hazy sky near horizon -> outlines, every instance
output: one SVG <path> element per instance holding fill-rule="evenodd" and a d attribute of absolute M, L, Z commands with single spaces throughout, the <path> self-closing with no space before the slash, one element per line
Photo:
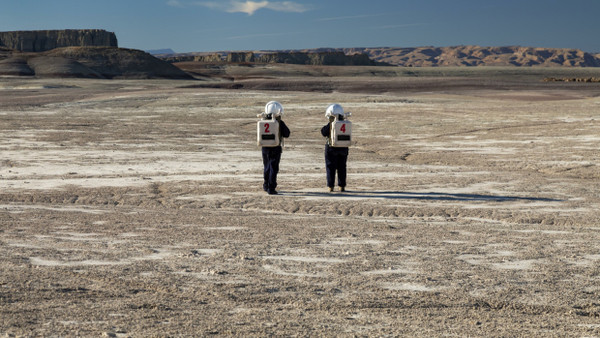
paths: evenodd
<path fill-rule="evenodd" d="M 382 47 L 455 46 L 459 45 L 547 47 L 552 48 L 574 48 L 593 53 L 600 53 L 597 18 L 600 8 L 600 0 L 369 0 L 300 0 L 288 1 L 202 0 L 0 0 L 0 31 L 99 28 L 116 33 L 120 47 L 148 50 L 170 48 L 177 52 L 192 52 L 228 50 L 253 50 L 298 49 L 326 47 Z"/>

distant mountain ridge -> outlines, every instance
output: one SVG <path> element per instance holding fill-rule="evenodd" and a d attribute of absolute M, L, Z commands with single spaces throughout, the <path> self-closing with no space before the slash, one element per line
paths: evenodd
<path fill-rule="evenodd" d="M 350 57 L 360 55 L 371 60 L 373 64 L 409 67 L 478 66 L 512 66 L 519 67 L 523 66 L 560 67 L 600 67 L 600 53 L 596 54 L 585 52 L 577 49 L 510 46 L 497 47 L 465 46 L 437 47 L 426 46 L 422 47 L 384 47 L 362 48 L 329 48 L 241 51 L 195 52 L 156 55 L 158 57 L 173 62 L 194 61 L 207 62 L 228 61 L 228 55 L 255 55 L 254 59 L 245 61 L 259 63 L 263 62 L 296 63 L 294 56 L 301 54 L 332 54 L 342 53 Z"/>
<path fill-rule="evenodd" d="M 171 54 L 176 54 L 176 52 L 169 48 L 165 48 L 167 49 L 158 49 L 146 50 L 146 52 L 152 55 Z"/>
<path fill-rule="evenodd" d="M 424 47 L 402 48 L 389 47 L 373 48 L 322 48 L 301 50 L 305 52 L 322 52 L 341 51 L 347 54 L 365 54 L 374 61 L 386 63 L 391 65 L 409 67 L 471 66 L 534 66 L 557 67 L 600 67 L 600 54 L 592 54 L 577 49 L 543 48 L 514 46 L 496 47 L 466 46 L 454 46 L 452 47 Z"/>

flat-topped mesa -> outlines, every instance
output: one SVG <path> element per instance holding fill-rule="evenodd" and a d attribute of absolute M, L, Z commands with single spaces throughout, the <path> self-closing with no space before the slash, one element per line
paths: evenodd
<path fill-rule="evenodd" d="M 47 30 L 25 31 L 18 31 L 0 32 L 0 46 L 23 52 L 41 52 L 63 47 L 85 47 L 96 46 L 119 47 L 115 33 L 106 31 L 101 29 L 67 29 L 65 30 Z"/>

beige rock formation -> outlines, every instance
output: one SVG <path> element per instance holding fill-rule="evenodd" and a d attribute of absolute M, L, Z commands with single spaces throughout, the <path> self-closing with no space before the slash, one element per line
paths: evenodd
<path fill-rule="evenodd" d="M 413 67 L 444 66 L 548 66 L 587 67 L 600 67 L 600 60 L 598 56 L 575 49 L 541 48 L 513 46 L 501 47 L 461 46 L 453 47 L 427 47 L 405 48 L 355 48 L 341 49 L 345 54 L 356 53 L 364 53 L 374 60 L 400 66 Z"/>
<path fill-rule="evenodd" d="M 187 62 L 192 61 L 209 63 L 228 62 L 282 63 L 293 64 L 320 65 L 387 65 L 411 67 L 470 66 L 518 66 L 567 67 L 600 67 L 600 54 L 593 54 L 573 49 L 521 47 L 517 46 L 493 47 L 470 46 L 456 46 L 452 47 L 420 47 L 402 48 L 392 47 L 370 48 L 327 48 L 296 50 L 262 51 L 247 52 L 241 51 L 224 51 L 216 53 L 196 53 L 171 56 L 163 60 L 170 62 Z"/>

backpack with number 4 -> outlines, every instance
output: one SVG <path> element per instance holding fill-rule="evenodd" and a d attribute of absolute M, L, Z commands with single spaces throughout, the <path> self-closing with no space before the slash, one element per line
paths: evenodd
<path fill-rule="evenodd" d="M 336 118 L 331 124 L 331 147 L 348 147 L 351 145 L 352 123 L 347 120 L 338 120 L 337 116 L 336 114 Z"/>
<path fill-rule="evenodd" d="M 257 128 L 257 142 L 258 146 L 265 147 L 275 147 L 280 145 L 279 124 L 278 120 L 274 119 L 266 119 L 258 121 Z"/>

